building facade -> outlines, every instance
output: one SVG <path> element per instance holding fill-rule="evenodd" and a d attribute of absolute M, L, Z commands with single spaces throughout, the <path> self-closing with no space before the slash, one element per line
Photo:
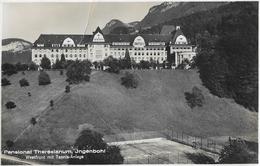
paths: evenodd
<path fill-rule="evenodd" d="M 124 58 L 127 49 L 131 58 L 131 59 L 138 63 L 142 60 L 149 61 L 151 60 L 158 61 L 161 63 L 167 60 L 167 49 L 169 54 L 175 57 L 175 66 L 177 66 L 185 59 L 191 60 L 196 54 L 192 45 L 188 44 L 187 38 L 185 37 L 180 28 L 177 26 L 175 31 L 171 34 L 167 35 L 153 34 L 136 34 L 118 35 L 110 34 L 106 35 L 102 33 L 101 29 L 98 27 L 94 33 L 93 31 L 93 35 L 70 35 L 48 34 L 42 34 L 34 43 L 32 50 L 32 61 L 38 65 L 41 63 L 41 59 L 45 56 L 50 59 L 52 64 L 56 62 L 56 59 L 60 59 L 63 53 L 66 60 L 84 60 L 86 59 L 92 62 L 98 61 L 96 62 L 103 61 L 106 57 L 112 56 L 115 58 Z"/>

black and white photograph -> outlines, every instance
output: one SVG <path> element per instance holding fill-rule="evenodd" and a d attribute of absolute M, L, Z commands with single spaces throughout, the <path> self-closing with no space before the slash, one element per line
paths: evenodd
<path fill-rule="evenodd" d="M 259 1 L 149 1 L 144 0 L 134 1 L 89 1 L 77 1 L 3 0 L 1 4 L 1 135 L 1 165 L 55 165 L 132 164 L 136 165 L 165 164 L 258 164 L 258 92 L 259 8 Z"/>

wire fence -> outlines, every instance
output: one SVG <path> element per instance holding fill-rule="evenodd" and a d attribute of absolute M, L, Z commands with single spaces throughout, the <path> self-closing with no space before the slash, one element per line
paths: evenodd
<path fill-rule="evenodd" d="M 211 139 L 205 138 L 198 136 L 193 136 L 187 133 L 183 132 L 179 132 L 175 131 L 172 129 L 167 129 L 163 131 L 163 133 L 167 139 L 184 144 L 192 147 L 196 149 L 201 149 L 212 153 L 219 154 L 223 146 L 223 145 Z"/>
<path fill-rule="evenodd" d="M 184 153 L 178 152 L 176 150 L 176 154 L 174 154 L 170 153 L 166 154 L 148 155 L 142 158 L 138 157 L 125 158 L 124 161 L 125 164 L 177 164 L 175 163 L 182 164 L 192 164 L 193 162 L 186 157 Z"/>

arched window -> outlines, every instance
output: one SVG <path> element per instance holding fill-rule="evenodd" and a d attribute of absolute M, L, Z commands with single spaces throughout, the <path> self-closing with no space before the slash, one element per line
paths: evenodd
<path fill-rule="evenodd" d="M 134 39 L 133 46 L 136 47 L 140 47 L 138 48 L 143 47 L 145 46 L 145 40 L 142 38 L 144 37 L 138 36 Z"/>
<path fill-rule="evenodd" d="M 63 42 L 62 47 L 75 47 L 75 44 L 73 40 L 72 39 L 68 37 L 69 38 L 66 38 Z"/>

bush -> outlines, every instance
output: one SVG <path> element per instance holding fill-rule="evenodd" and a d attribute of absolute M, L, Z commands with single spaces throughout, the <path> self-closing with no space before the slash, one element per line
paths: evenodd
<path fill-rule="evenodd" d="M 200 153 L 187 153 L 184 155 L 186 155 L 188 159 L 189 159 L 195 164 L 215 164 L 215 160 L 211 157 L 204 155 L 206 154 Z"/>
<path fill-rule="evenodd" d="M 60 70 L 60 75 L 63 75 L 63 70 Z"/>
<path fill-rule="evenodd" d="M 136 88 L 138 84 L 138 82 L 134 75 L 131 73 L 127 72 L 126 71 L 125 76 L 124 75 L 121 79 L 121 85 L 123 85 L 127 88 Z"/>
<path fill-rule="evenodd" d="M 104 59 L 103 64 L 105 65 L 103 66 L 108 66 L 108 67 L 105 71 L 112 73 L 114 73 L 119 74 L 120 70 L 121 69 L 119 60 L 116 59 L 111 56 L 107 57 L 109 58 Z"/>
<path fill-rule="evenodd" d="M 187 103 L 190 107 L 191 108 L 195 108 L 193 107 L 199 106 L 199 107 L 203 106 L 204 100 L 205 100 L 201 90 L 199 88 L 195 87 L 193 87 L 192 92 L 193 93 L 185 92 L 185 96 Z"/>
<path fill-rule="evenodd" d="M 41 70 L 39 77 L 38 76 L 39 85 L 47 85 L 51 83 L 50 77 L 49 76 L 46 72 L 42 71 Z"/>
<path fill-rule="evenodd" d="M 16 107 L 15 103 L 11 101 L 10 101 L 5 104 L 5 105 L 7 109 L 12 109 Z"/>
<path fill-rule="evenodd" d="M 24 78 L 20 80 L 19 83 L 21 87 L 28 86 L 29 86 L 29 82 Z"/>
<path fill-rule="evenodd" d="M 122 164 L 124 159 L 120 153 L 120 149 L 116 146 L 110 146 L 101 138 L 103 137 L 101 134 L 94 131 L 88 130 L 83 130 L 80 135 L 77 139 L 74 146 L 78 149 L 82 149 L 82 150 L 86 149 L 105 150 L 105 153 L 88 153 L 84 154 L 84 158 L 82 159 L 73 158 L 68 160 L 69 165 L 70 164 Z M 78 155 L 83 155 L 74 153 L 73 155 L 77 156 Z"/>
<path fill-rule="evenodd" d="M 16 66 L 15 64 L 17 71 L 23 71 L 28 70 L 29 66 L 26 64 L 21 64 L 19 61 L 17 64 L 16 62 Z"/>
<path fill-rule="evenodd" d="M 33 126 L 34 125 L 37 123 L 36 118 L 32 117 L 34 118 L 31 118 L 30 122 Z"/>
<path fill-rule="evenodd" d="M 3 75 L 8 75 L 9 76 L 13 74 L 16 74 L 17 72 L 16 66 L 8 63 L 6 63 L 2 65 L 2 69 Z"/>
<path fill-rule="evenodd" d="M 54 105 L 54 101 L 52 100 L 50 100 L 50 106 L 53 107 Z"/>
<path fill-rule="evenodd" d="M 29 70 L 30 70 L 34 71 L 38 69 L 38 66 L 34 63 L 32 62 L 29 66 Z"/>
<path fill-rule="evenodd" d="M 4 86 L 11 85 L 10 81 L 8 79 L 4 78 L 2 78 L 1 85 Z"/>
<path fill-rule="evenodd" d="M 251 152 L 248 148 L 246 144 L 243 140 L 239 139 L 229 139 L 229 140 L 228 144 L 224 146 L 224 147 L 221 151 L 219 159 L 219 163 L 225 164 L 246 163 L 257 163 L 257 155 Z"/>
<path fill-rule="evenodd" d="M 45 56 L 44 56 L 41 61 L 41 62 L 40 66 L 44 69 L 51 69 L 51 63 L 49 59 Z"/>
<path fill-rule="evenodd" d="M 89 81 L 89 76 L 91 72 L 90 66 L 91 68 L 91 63 L 89 61 L 85 60 L 80 62 L 81 61 L 76 60 L 76 61 L 71 63 L 67 68 L 67 70 L 66 74 L 68 78 L 67 81 L 70 82 L 74 83 L 78 83 L 82 81 Z"/>
<path fill-rule="evenodd" d="M 7 140 L 6 143 L 7 148 L 10 148 L 14 146 L 14 142 L 10 140 Z"/>
<path fill-rule="evenodd" d="M 65 88 L 65 92 L 68 93 L 70 92 L 70 86 L 68 84 Z"/>

